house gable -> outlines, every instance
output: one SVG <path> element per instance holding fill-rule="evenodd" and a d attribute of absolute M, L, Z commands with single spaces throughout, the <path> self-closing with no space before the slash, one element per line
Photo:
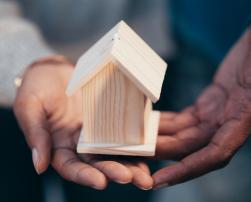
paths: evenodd
<path fill-rule="evenodd" d="M 71 95 L 84 85 L 103 68 L 111 61 L 118 66 L 123 73 L 148 97 L 155 103 L 159 98 L 167 65 L 135 32 L 124 22 L 121 21 L 82 56 L 77 63 L 76 68 L 70 81 L 66 91 L 67 95 Z"/>

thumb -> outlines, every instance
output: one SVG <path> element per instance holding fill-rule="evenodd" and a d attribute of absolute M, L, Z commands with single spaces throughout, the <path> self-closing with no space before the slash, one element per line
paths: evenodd
<path fill-rule="evenodd" d="M 14 111 L 19 124 L 23 131 L 27 143 L 32 151 L 32 158 L 34 166 L 38 174 L 43 173 L 47 168 L 50 162 L 51 146 L 51 139 L 49 133 L 47 129 L 47 123 L 46 114 L 40 101 L 35 97 L 28 96 L 24 96 L 20 93 L 18 96 L 14 105 Z"/>

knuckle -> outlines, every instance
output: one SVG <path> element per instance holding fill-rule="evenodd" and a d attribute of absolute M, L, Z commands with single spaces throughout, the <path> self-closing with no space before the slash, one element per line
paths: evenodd
<path fill-rule="evenodd" d="M 231 149 L 223 145 L 221 145 L 215 142 L 212 142 L 212 146 L 213 144 L 215 148 L 215 156 L 218 158 L 216 158 L 218 163 L 220 167 L 222 167 L 226 166 L 231 159 L 234 153 Z"/>
<path fill-rule="evenodd" d="M 84 166 L 80 168 L 79 169 L 75 174 L 75 175 L 72 176 L 71 180 L 75 182 L 76 182 L 81 178 L 82 180 L 86 180 L 90 178 L 90 176 L 92 176 L 93 175 L 92 170 L 89 166 Z"/>
<path fill-rule="evenodd" d="M 223 149 L 221 153 L 220 158 L 218 164 L 219 162 L 219 167 L 222 168 L 226 166 L 230 161 L 233 155 L 233 152 L 229 151 L 231 150 Z"/>
<path fill-rule="evenodd" d="M 227 166 L 231 159 L 231 157 L 227 155 L 228 156 L 224 155 L 223 156 L 218 163 L 218 168 L 223 168 L 223 167 Z"/>
<path fill-rule="evenodd" d="M 18 113 L 19 115 L 20 109 L 22 109 L 25 104 L 25 101 L 18 96 L 17 96 L 14 102 L 13 107 L 14 112 L 17 117 Z"/>
<path fill-rule="evenodd" d="M 24 128 L 25 133 L 27 134 L 30 140 L 32 140 L 32 143 L 37 137 L 37 135 L 35 135 L 37 130 L 36 131 L 36 127 L 34 126 L 29 125 L 25 125 Z"/>
<path fill-rule="evenodd" d="M 226 162 L 230 161 L 230 160 L 232 157 L 233 156 L 233 152 L 232 151 L 228 149 L 224 149 L 223 152 L 223 161 L 228 161 Z"/>
<path fill-rule="evenodd" d="M 222 151 L 220 155 L 220 157 L 218 163 L 218 167 L 221 168 L 225 167 L 230 161 L 232 156 L 232 152 L 228 151 Z"/>
<path fill-rule="evenodd" d="M 36 96 L 27 94 L 18 94 L 13 104 L 13 109 L 16 116 L 27 114 L 30 110 L 26 110 L 29 109 L 32 107 L 33 107 L 39 103 L 39 102 Z"/>
<path fill-rule="evenodd" d="M 15 111 L 17 112 L 20 110 L 18 109 L 22 109 L 26 107 L 28 100 L 29 102 L 29 98 L 28 96 L 24 98 L 23 96 L 18 95 L 15 100 L 14 103 L 14 105 L 13 106 Z"/>

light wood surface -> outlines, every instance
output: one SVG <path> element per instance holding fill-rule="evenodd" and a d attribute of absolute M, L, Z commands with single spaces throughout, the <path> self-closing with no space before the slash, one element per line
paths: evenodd
<path fill-rule="evenodd" d="M 147 126 L 147 130 L 145 131 L 144 142 L 143 144 L 134 145 L 112 144 L 89 144 L 84 141 L 84 130 L 81 132 L 77 148 L 77 152 L 80 153 L 100 154 L 115 155 L 120 155 L 141 156 L 154 156 L 155 152 L 156 142 L 158 132 L 159 120 L 160 113 L 157 111 L 151 111 L 150 115 L 149 116 L 149 123 L 145 126 Z"/>
<path fill-rule="evenodd" d="M 113 57 L 120 65 L 121 69 L 128 78 L 148 97 L 153 101 L 151 102 L 157 102 L 160 96 L 161 89 L 164 78 L 165 72 L 166 72 L 167 64 L 138 36 L 123 20 L 120 24 L 118 31 L 118 40 L 114 44 L 112 48 L 112 53 Z"/>
<path fill-rule="evenodd" d="M 84 141 L 88 143 L 109 143 L 132 144 L 139 144 L 144 142 L 144 122 L 145 100 L 144 94 L 136 88 L 134 84 L 126 77 L 120 71 L 113 63 L 109 63 L 104 69 L 82 88 L 83 104 L 83 124 L 85 132 Z"/>
<path fill-rule="evenodd" d="M 120 69 L 146 96 L 150 98 L 152 102 L 156 102 L 159 98 L 164 77 L 167 65 L 133 30 L 123 21 L 121 21 L 112 29 L 99 40 L 82 56 L 80 58 L 77 63 L 76 68 L 73 74 L 66 91 L 67 95 L 72 95 L 83 86 L 87 83 L 97 74 L 111 61 L 118 64 Z"/>
<path fill-rule="evenodd" d="M 152 102 L 156 102 L 159 99 L 167 65 L 126 23 L 121 21 L 99 40 L 85 53 L 80 58 L 77 63 L 71 79 L 66 90 L 66 95 L 71 96 L 78 90 L 82 91 L 83 128 L 80 136 L 77 151 L 81 153 L 110 154 L 119 155 L 154 156 L 159 122 L 159 112 L 152 112 Z"/>

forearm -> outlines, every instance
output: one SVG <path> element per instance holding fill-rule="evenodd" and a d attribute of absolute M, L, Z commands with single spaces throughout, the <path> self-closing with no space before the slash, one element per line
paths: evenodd
<path fill-rule="evenodd" d="M 0 79 L 0 106 L 11 106 L 14 100 L 16 92 L 16 88 L 14 84 L 14 81 L 17 75 L 21 74 L 30 63 L 39 58 L 53 54 L 53 52 L 44 42 L 37 28 L 31 23 L 20 18 L 14 18 L 10 17 L 6 18 L 0 19 Z"/>

